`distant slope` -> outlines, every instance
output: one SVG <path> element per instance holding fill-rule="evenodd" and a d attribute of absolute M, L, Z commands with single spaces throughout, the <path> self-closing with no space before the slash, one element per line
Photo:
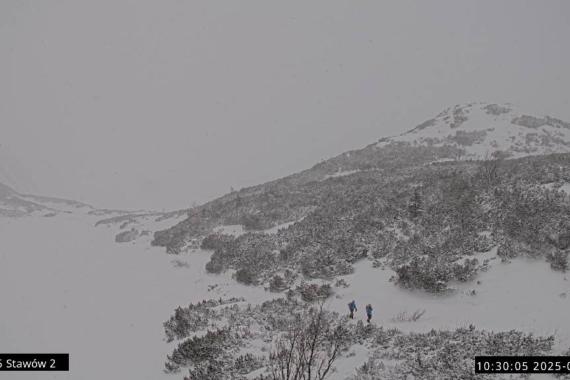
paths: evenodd
<path fill-rule="evenodd" d="M 85 203 L 67 199 L 29 194 L 23 194 L 4 184 L 0 183 L 0 216 L 9 217 L 40 216 L 54 216 L 61 213 L 76 213 L 94 215 L 104 215 L 108 216 L 125 214 L 129 213 L 128 211 L 116 210 L 97 209 L 90 205 Z"/>
<path fill-rule="evenodd" d="M 52 216 L 58 213 L 76 211 L 80 210 L 86 213 L 94 209 L 91 206 L 78 202 L 56 198 L 44 197 L 22 194 L 18 192 L 6 185 L 0 183 L 0 216 L 18 217 L 30 215 L 35 215 Z"/>
<path fill-rule="evenodd" d="M 150 240 L 153 232 L 170 227 L 187 217 L 187 210 L 179 210 L 167 212 L 160 212 L 144 210 L 131 211 L 107 209 L 99 209 L 85 203 L 61 198 L 25 194 L 18 192 L 9 186 L 0 183 L 0 217 L 18 218 L 35 216 L 46 217 L 55 217 L 62 214 L 72 214 L 83 215 L 93 218 L 95 226 L 105 226 L 113 230 L 116 242 L 129 242 L 137 239 Z"/>

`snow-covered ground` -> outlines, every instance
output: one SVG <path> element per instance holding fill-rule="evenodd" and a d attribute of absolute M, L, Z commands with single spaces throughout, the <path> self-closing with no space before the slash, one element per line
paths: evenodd
<path fill-rule="evenodd" d="M 92 227 L 96 219 L 74 215 L 61 215 L 55 218 L 0 218 L 0 297 L 2 304 L 0 323 L 0 352 L 70 352 L 70 372 L 10 373 L 10 379 L 82 379 L 86 380 L 115 379 L 180 379 L 181 375 L 167 375 L 162 372 L 166 356 L 174 347 L 164 341 L 163 323 L 178 305 L 184 305 L 204 299 L 224 297 L 230 294 L 238 294 L 254 302 L 261 302 L 271 295 L 260 288 L 242 286 L 227 276 L 206 275 L 204 267 L 210 255 L 200 251 L 175 257 L 166 255 L 163 250 L 140 243 L 116 244 L 110 237 L 113 229 Z M 188 263 L 188 267 L 174 265 L 173 259 Z M 220 284 L 210 292 L 207 287 Z"/>
<path fill-rule="evenodd" d="M 169 375 L 162 373 L 165 357 L 174 347 L 164 341 L 163 324 L 177 306 L 212 298 L 239 296 L 254 304 L 276 296 L 260 288 L 243 286 L 232 280 L 229 275 L 210 275 L 203 268 L 210 254 L 199 250 L 174 257 L 141 241 L 116 245 L 111 238 L 114 229 L 93 226 L 95 218 L 71 214 L 48 218 L 0 218 L 0 293 L 2 308 L 0 328 L 0 350 L 4 352 L 70 352 L 70 373 L 10 373 L 10 379 L 181 379 L 181 374 Z M 494 330 L 518 329 L 543 335 L 555 333 L 559 352 L 570 347 L 570 326 L 567 322 L 570 312 L 570 283 L 564 274 L 552 271 L 546 262 L 518 259 L 505 265 L 497 259 L 491 261 L 491 269 L 478 277 L 479 283 L 457 284 L 455 293 L 443 297 L 399 289 L 389 281 L 393 271 L 372 268 L 369 261 L 357 262 L 355 273 L 342 278 L 351 285 L 347 288 L 335 288 L 337 294 L 327 302 L 327 307 L 344 314 L 351 299 L 355 299 L 360 307 L 356 318 L 363 319 L 364 304 L 371 303 L 375 310 L 373 322 L 407 331 L 425 331 L 431 329 L 451 329 L 472 323 L 478 327 Z M 351 349 L 355 354 L 339 361 L 334 379 L 343 379 L 366 359 L 366 349 L 357 345 Z M 402 311 L 411 312 L 425 308 L 426 314 L 417 322 L 396 322 L 392 319 Z"/>
<path fill-rule="evenodd" d="M 216 233 L 229 235 L 237 237 L 245 233 L 245 231 L 242 225 L 225 225 L 214 228 L 214 232 Z"/>
<path fill-rule="evenodd" d="M 225 234 L 237 237 L 247 232 L 242 225 L 223 225 L 218 227 L 214 228 L 214 232 L 222 234 Z M 280 229 L 284 229 L 297 222 L 298 221 L 292 221 L 277 225 L 271 228 L 257 232 L 271 234 L 276 234 Z"/>
<path fill-rule="evenodd" d="M 395 327 L 403 331 L 425 332 L 434 329 L 454 329 L 458 327 L 468 327 L 471 323 L 478 328 L 496 331 L 506 331 L 514 329 L 545 336 L 555 334 L 556 338 L 554 349 L 559 356 L 570 347 L 570 327 L 567 320 L 570 315 L 570 282 L 565 274 L 553 271 L 544 260 L 516 259 L 509 263 L 501 263 L 500 258 L 490 260 L 490 269 L 480 274 L 475 282 L 455 284 L 455 290 L 447 296 L 427 294 L 423 292 L 403 290 L 389 281 L 394 274 L 393 270 L 373 268 L 368 261 L 357 262 L 355 273 L 343 277 L 350 286 L 344 289 L 337 289 L 337 296 L 328 301 L 328 307 L 342 313 L 348 314 L 347 303 L 355 299 L 359 308 L 355 321 L 359 319 L 365 321 L 365 305 L 370 302 L 374 308 L 374 322 L 388 328 Z M 362 347 L 357 346 L 352 349 L 356 357 L 342 358 L 337 365 L 338 373 L 330 379 L 340 380 L 354 373 L 355 359 L 363 357 Z M 425 314 L 416 322 L 395 321 L 395 317 L 402 312 L 412 313 L 417 310 L 425 310 Z M 536 376 L 532 379 L 551 378 L 547 376 Z M 475 289 L 475 295 L 470 294 Z"/>
<path fill-rule="evenodd" d="M 360 172 L 360 170 L 348 170 L 344 171 L 339 168 L 340 169 L 336 172 L 332 174 L 328 175 L 325 176 L 324 179 L 332 178 L 336 178 L 350 175 L 356 173 Z"/>
<path fill-rule="evenodd" d="M 365 320 L 364 305 L 369 302 L 375 307 L 374 321 L 389 328 L 396 327 L 405 331 L 428 331 L 433 328 L 438 329 L 452 329 L 473 324 L 479 328 L 497 331 L 504 330 L 517 329 L 542 335 L 556 334 L 562 347 L 567 350 L 570 345 L 570 327 L 567 322 L 570 311 L 570 282 L 565 274 L 553 271 L 545 261 L 521 258 L 508 263 L 501 263 L 500 259 L 492 260 L 488 272 L 482 272 L 474 282 L 455 284 L 455 290 L 446 296 L 428 294 L 423 292 L 402 290 L 389 281 L 394 272 L 389 269 L 374 269 L 367 261 L 358 263 L 355 273 L 344 278 L 351 286 L 337 292 L 340 297 L 329 300 L 331 308 L 347 313 L 347 301 L 354 298 L 360 307 L 358 316 Z M 396 322 L 392 319 L 403 310 L 409 313 L 425 308 L 425 315 L 418 322 Z M 475 289 L 475 295 L 470 294 Z"/>

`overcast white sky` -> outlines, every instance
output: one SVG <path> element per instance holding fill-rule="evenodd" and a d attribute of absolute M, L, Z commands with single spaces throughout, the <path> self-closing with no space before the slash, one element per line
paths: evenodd
<path fill-rule="evenodd" d="M 474 101 L 512 102 L 527 110 L 570 120 L 570 1 L 457 1 L 213 1 L 75 1 L 42 1 L 4 0 L 0 2 L 0 179 L 21 191 L 72 198 L 103 207 L 173 209 L 214 198 L 230 190 L 274 179 L 314 165 L 317 161 L 370 143 L 379 138 L 405 131 L 453 104 Z"/>

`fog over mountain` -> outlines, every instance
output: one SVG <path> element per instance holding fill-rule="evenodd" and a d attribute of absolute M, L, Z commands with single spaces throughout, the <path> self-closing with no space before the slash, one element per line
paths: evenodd
<path fill-rule="evenodd" d="M 69 371 L 17 373 L 19 379 L 248 380 L 353 380 L 560 379 L 568 374 L 479 374 L 476 356 L 492 356 L 494 365 L 527 356 L 570 356 L 570 80 L 569 1 L 467 1 L 447 0 L 274 2 L 262 1 L 134 1 L 9 0 L 0 2 L 0 371 L 8 368 L 8 353 L 70 353 Z"/>
<path fill-rule="evenodd" d="M 242 2 L 238 3 L 101 1 L 84 3 L 66 1 L 26 2 L 9 0 L 0 3 L 0 170 L 3 180 L 20 191 L 76 199 L 102 208 L 167 209 L 189 207 L 193 201 L 203 202 L 228 191 L 284 176 L 342 152 L 359 147 L 383 137 L 399 134 L 450 105 L 484 101 L 495 103 L 511 102 L 531 115 L 546 115 L 570 121 L 567 68 L 570 64 L 566 38 L 570 34 L 568 1 L 496 1 L 479 2 L 429 1 L 368 2 L 284 3 Z"/>
<path fill-rule="evenodd" d="M 555 117 L 531 115 L 509 104 L 471 103 L 451 106 L 398 136 L 383 138 L 361 148 L 341 153 L 288 176 L 230 192 L 203 204 L 172 212 L 108 210 L 65 199 L 25 194 L 0 183 L 0 235 L 1 239 L 0 296 L 5 303 L 0 340 L 7 351 L 24 350 L 70 352 L 73 365 L 70 375 L 93 380 L 105 377 L 165 379 L 265 380 L 284 359 L 282 342 L 289 342 L 299 352 L 292 363 L 308 372 L 301 357 L 305 339 L 313 337 L 319 341 L 313 370 L 325 359 L 333 370 L 320 378 L 331 380 L 407 379 L 411 373 L 418 379 L 473 379 L 475 355 L 567 355 L 570 351 L 568 264 L 570 249 L 570 167 L 568 123 Z M 356 300 L 360 309 L 346 312 L 351 300 Z M 93 366 L 94 358 L 105 362 L 106 366 Z"/>

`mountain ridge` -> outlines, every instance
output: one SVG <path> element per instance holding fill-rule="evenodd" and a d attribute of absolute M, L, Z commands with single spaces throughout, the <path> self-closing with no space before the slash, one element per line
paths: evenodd
<path fill-rule="evenodd" d="M 356 186 L 363 186 L 369 183 L 382 187 L 390 187 L 387 182 L 397 183 L 402 176 L 416 176 L 424 171 L 423 166 L 449 164 L 449 168 L 438 170 L 443 173 L 447 170 L 466 171 L 472 174 L 480 169 L 480 162 L 495 161 L 499 159 L 520 160 L 526 157 L 539 157 L 551 155 L 563 155 L 552 160 L 566 162 L 570 146 L 570 124 L 556 118 L 530 116 L 515 110 L 514 106 L 485 103 L 471 103 L 447 108 L 437 116 L 396 137 L 387 137 L 359 149 L 348 151 L 316 164 L 310 168 L 279 179 L 231 192 L 204 204 L 189 210 L 189 218 L 166 230 L 156 232 L 153 244 L 166 247 L 169 253 L 177 253 L 191 242 L 203 237 L 221 225 L 242 225 L 247 230 L 263 230 L 304 218 L 333 199 L 344 196 L 350 198 Z M 531 159 L 509 164 L 523 166 L 533 162 L 543 165 L 540 160 Z M 455 131 L 462 131 L 466 133 L 461 140 Z M 422 136 L 433 135 L 431 140 L 417 138 Z M 365 194 L 373 201 L 379 195 Z M 529 149 L 520 149 L 521 144 L 528 144 Z M 414 191 L 406 184 L 406 192 Z M 558 173 L 556 178 L 565 178 L 563 174 Z M 542 137 L 535 136 L 540 131 Z M 562 136 L 553 133 L 558 131 Z"/>

